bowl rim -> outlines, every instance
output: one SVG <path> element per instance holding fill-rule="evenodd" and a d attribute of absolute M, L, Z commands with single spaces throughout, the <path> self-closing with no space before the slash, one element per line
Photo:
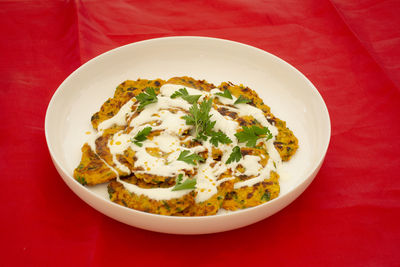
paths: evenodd
<path fill-rule="evenodd" d="M 125 49 L 132 47 L 171 40 L 186 39 L 201 40 L 224 43 L 228 45 L 238 46 L 266 54 L 281 64 L 287 65 L 290 69 L 300 75 L 303 80 L 307 82 L 309 86 L 322 104 L 324 116 L 326 116 L 325 125 L 327 131 L 326 142 L 323 148 L 323 153 L 320 154 L 317 161 L 314 161 L 312 165 L 303 176 L 306 178 L 294 187 L 289 189 L 284 195 L 280 195 L 274 199 L 256 206 L 231 212 L 207 216 L 174 216 L 154 214 L 141 211 L 122 206 L 101 197 L 92 191 L 85 187 L 85 191 L 99 201 L 105 201 L 118 209 L 124 209 L 130 213 L 135 213 L 168 220 L 191 221 L 196 220 L 209 220 L 215 218 L 234 216 L 251 211 L 278 201 L 284 197 L 290 195 L 297 188 L 303 187 L 306 183 L 311 183 L 317 173 L 323 162 L 329 147 L 331 136 L 331 126 L 330 115 L 326 103 L 317 89 L 309 79 L 302 73 L 288 62 L 271 53 L 257 47 L 239 42 L 226 39 L 203 36 L 171 36 L 167 37 L 162 37 L 143 40 L 127 44 L 114 48 L 96 56 L 81 65 L 66 77 L 53 94 L 47 108 L 44 123 L 46 143 L 51 157 L 54 163 L 64 173 L 74 182 L 80 185 L 71 175 L 60 162 L 55 153 L 52 147 L 53 145 L 50 140 L 49 118 L 55 102 L 65 85 L 77 75 L 81 70 L 94 64 L 104 57 Z M 283 207 L 283 208 L 295 200 L 307 188 L 308 184 L 293 200 Z M 68 184 L 67 185 L 70 189 L 76 193 Z M 64 178 L 60 175 L 62 179 L 66 182 Z M 82 197 L 78 194 L 81 199 Z"/>

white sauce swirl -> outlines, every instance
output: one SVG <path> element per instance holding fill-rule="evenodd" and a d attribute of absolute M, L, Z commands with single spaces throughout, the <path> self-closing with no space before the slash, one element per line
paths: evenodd
<path fill-rule="evenodd" d="M 229 99 L 214 94 L 221 91 L 216 88 L 208 92 L 180 85 L 166 84 L 160 88 L 160 93 L 157 97 L 158 101 L 148 105 L 135 117 L 130 121 L 129 126 L 133 128 L 130 132 L 120 131 L 112 136 L 107 145 L 112 155 L 116 170 L 103 160 L 117 175 L 117 180 L 129 191 L 139 195 L 143 195 L 156 200 L 167 200 L 181 197 L 187 194 L 192 190 L 171 191 L 172 188 L 158 188 L 146 189 L 120 180 L 116 168 L 130 175 L 131 170 L 117 159 L 117 155 L 122 154 L 129 148 L 134 152 L 137 159 L 134 164 L 135 169 L 135 173 L 144 173 L 167 177 L 175 177 L 186 172 L 197 173 L 193 178 L 197 179 L 196 188 L 196 202 L 203 202 L 210 198 L 217 193 L 220 184 L 235 177 L 226 178 L 218 180 L 219 176 L 230 169 L 234 175 L 243 175 L 255 177 L 247 180 L 235 183 L 234 188 L 237 189 L 246 186 L 251 186 L 268 178 L 271 170 L 276 171 L 281 163 L 280 156 L 273 144 L 278 131 L 276 127 L 270 124 L 261 110 L 248 104 L 234 104 L 237 98 Z M 180 97 L 173 99 L 169 98 L 173 93 L 182 88 L 186 88 L 190 95 L 201 95 L 199 103 L 206 97 L 217 97 L 224 107 L 241 116 L 252 116 L 263 126 L 268 128 L 274 137 L 266 142 L 269 159 L 265 168 L 260 163 L 262 158 L 258 156 L 246 155 L 237 162 L 226 164 L 234 146 L 244 147 L 245 143 L 238 143 L 235 133 L 242 128 L 238 123 L 228 116 L 221 115 L 216 109 L 212 108 L 210 112 L 212 121 L 216 121 L 214 130 L 223 132 L 232 140 L 231 144 L 219 144 L 218 149 L 222 151 L 221 161 L 214 161 L 212 157 L 212 144 L 207 140 L 201 145 L 190 148 L 183 146 L 182 141 L 187 141 L 194 138 L 189 136 L 184 140 L 180 139 L 185 131 L 190 130 L 193 126 L 186 125 L 185 121 L 182 117 L 186 115 L 192 105 Z M 99 133 L 93 134 L 88 143 L 95 152 L 95 141 L 107 129 L 114 125 L 121 126 L 127 126 L 129 120 L 134 113 L 132 109 L 134 105 L 134 98 L 122 106 L 117 114 L 111 118 L 100 123 L 98 127 Z M 195 166 L 177 159 L 183 150 L 188 150 L 192 153 L 198 153 L 208 151 L 208 158 L 205 162 Z M 135 145 L 132 140 L 138 132 L 149 126 L 152 127 L 152 132 L 159 130 L 160 134 L 142 141 L 142 146 Z M 240 173 L 235 169 L 239 164 L 244 168 L 244 172 Z M 150 155 L 148 151 L 154 149 L 159 155 Z M 184 176 L 183 181 L 189 178 Z"/>

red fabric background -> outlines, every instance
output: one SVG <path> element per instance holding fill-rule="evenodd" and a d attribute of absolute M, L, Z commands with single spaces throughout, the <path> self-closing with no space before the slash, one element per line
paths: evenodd
<path fill-rule="evenodd" d="M 0 266 L 48 265 L 83 266 L 122 264 L 137 266 L 184 266 L 188 265 L 225 266 L 311 266 L 400 266 L 400 181 L 400 91 L 400 1 L 385 1 L 307 0 L 303 1 L 283 0 L 254 1 L 238 0 L 191 1 L 120 0 L 114 1 L 12 1 L 0 1 L 0 143 L 1 180 L 0 209 Z M 44 136 L 44 118 L 48 102 L 58 86 L 75 68 L 103 52 L 121 45 L 150 38 L 174 35 L 192 35 L 225 38 L 255 46 L 277 55 L 295 66 L 313 82 L 327 103 L 332 123 L 332 139 L 323 167 L 313 183 L 295 202 L 274 216 L 248 227 L 224 233 L 199 236 L 184 236 L 153 233 L 122 224 L 101 214 L 84 203 L 66 186 L 51 163 Z"/>

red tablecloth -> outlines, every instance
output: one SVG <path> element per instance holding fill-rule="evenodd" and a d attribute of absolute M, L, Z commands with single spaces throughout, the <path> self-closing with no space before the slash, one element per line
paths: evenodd
<path fill-rule="evenodd" d="M 268 1 L 226 0 L 202 1 L 158 1 L 154 0 L 132 1 L 28 1 L 9 0 L 0 2 L 0 108 L 1 175 L 0 266 L 58 265 L 75 266 L 126 264 L 133 266 L 287 266 L 311 265 L 334 266 L 399 266 L 400 262 L 400 107 L 400 2 L 375 0 L 355 1 L 340 0 Z M 67 187 L 52 165 L 44 137 L 44 118 L 48 102 L 58 86 L 75 68 L 103 52 L 121 45 L 150 38 L 174 35 L 209 36 L 234 40 L 258 47 L 274 54 L 294 65 L 312 81 L 326 101 L 332 120 L 332 138 L 324 165 L 313 183 L 295 202 L 275 215 L 251 226 L 229 232 L 199 236 L 184 236 L 155 233 L 128 226 L 107 217 L 88 206 Z"/>

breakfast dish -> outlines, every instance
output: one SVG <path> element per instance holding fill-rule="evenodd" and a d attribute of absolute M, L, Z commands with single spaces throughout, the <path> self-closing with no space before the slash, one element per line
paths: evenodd
<path fill-rule="evenodd" d="M 199 216 L 214 215 L 221 209 L 233 211 L 259 205 L 275 198 L 279 195 L 279 166 L 293 156 L 298 148 L 298 140 L 284 122 L 273 115 L 270 110 L 251 88 L 226 82 L 218 86 L 188 77 L 175 77 L 165 81 L 160 79 L 150 80 L 125 81 L 117 87 L 113 97 L 107 100 L 91 118 L 94 133 L 83 146 L 81 162 L 74 171 L 74 178 L 83 185 L 88 186 L 107 183 L 110 200 L 126 207 L 155 214 L 179 216 Z"/>

